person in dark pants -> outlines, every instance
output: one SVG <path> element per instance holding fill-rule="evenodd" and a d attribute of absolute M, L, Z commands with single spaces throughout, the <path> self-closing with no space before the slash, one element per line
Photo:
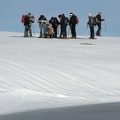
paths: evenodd
<path fill-rule="evenodd" d="M 61 38 L 62 35 L 61 32 L 62 34 L 61 29 L 61 25 L 59 21 L 60 29 L 60 34 L 59 38 Z M 61 20 L 62 15 L 58 15 L 59 20 Z"/>
<path fill-rule="evenodd" d="M 54 30 L 54 38 L 57 38 L 57 30 L 59 23 L 59 22 L 56 17 L 51 17 L 51 20 L 50 18 L 49 22 L 52 26 Z"/>
<path fill-rule="evenodd" d="M 25 28 L 24 33 L 24 37 L 28 37 L 28 33 L 29 25 L 29 18 L 28 14 L 27 14 L 24 19 L 25 22 L 24 23 Z"/>
<path fill-rule="evenodd" d="M 101 36 L 100 31 L 101 33 L 101 21 L 105 21 L 105 19 L 101 19 L 101 17 L 102 13 L 100 11 L 96 17 L 96 20 L 98 29 L 96 33 L 97 36 Z"/>
<path fill-rule="evenodd" d="M 60 18 L 61 31 L 60 35 L 61 33 L 60 37 L 62 38 L 67 38 L 67 33 L 66 29 L 67 27 L 66 18 L 64 14 L 62 14 Z M 62 37 L 62 36 L 63 36 L 64 37 Z"/>
<path fill-rule="evenodd" d="M 72 37 L 70 38 L 76 38 L 76 16 L 72 13 L 70 13 L 70 22 L 69 23 L 71 31 Z"/>
<path fill-rule="evenodd" d="M 91 13 L 89 13 L 88 16 L 88 20 L 87 27 L 89 24 L 90 32 L 90 39 L 94 39 L 94 29 L 93 18 Z"/>

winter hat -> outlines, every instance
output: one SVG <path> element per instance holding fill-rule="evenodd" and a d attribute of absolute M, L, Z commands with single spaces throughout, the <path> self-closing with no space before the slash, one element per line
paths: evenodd
<path fill-rule="evenodd" d="M 61 16 L 62 15 L 58 15 L 59 19 Z"/>
<path fill-rule="evenodd" d="M 40 15 L 40 18 L 44 18 L 45 16 L 44 15 Z"/>
<path fill-rule="evenodd" d="M 71 11 L 70 16 L 70 17 L 74 15 L 73 14 Z"/>
<path fill-rule="evenodd" d="M 51 20 L 54 20 L 54 17 L 51 17 Z"/>
<path fill-rule="evenodd" d="M 63 14 L 60 16 L 65 17 L 65 15 Z"/>
<path fill-rule="evenodd" d="M 93 15 L 90 13 L 89 12 L 88 17 L 91 17 Z"/>
<path fill-rule="evenodd" d="M 99 15 L 102 15 L 102 12 L 99 12 Z"/>
<path fill-rule="evenodd" d="M 31 15 L 31 13 L 28 13 L 28 15 Z"/>

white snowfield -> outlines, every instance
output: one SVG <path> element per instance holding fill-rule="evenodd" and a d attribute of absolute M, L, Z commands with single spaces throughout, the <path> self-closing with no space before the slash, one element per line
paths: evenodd
<path fill-rule="evenodd" d="M 0 32 L 0 114 L 7 114 L 25 111 L 41 109 L 48 108 L 53 108 L 69 106 L 81 105 L 94 104 L 105 103 L 120 102 L 120 37 L 98 37 L 94 40 L 88 39 L 83 39 L 81 38 L 86 38 L 89 36 L 79 36 L 81 39 L 69 39 L 65 40 L 61 39 L 51 39 L 37 38 L 40 35 L 36 34 L 36 38 L 27 38 L 21 37 L 24 33 L 6 32 Z"/>

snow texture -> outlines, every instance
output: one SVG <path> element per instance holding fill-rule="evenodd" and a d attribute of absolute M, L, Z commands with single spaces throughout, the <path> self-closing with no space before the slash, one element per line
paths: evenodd
<path fill-rule="evenodd" d="M 32 110 L 53 108 L 84 105 L 97 104 L 105 103 L 120 102 L 120 41 L 120 37 L 98 37 L 95 40 L 85 39 L 89 36 L 79 36 L 80 39 L 66 39 L 68 40 L 60 39 L 47 39 L 34 37 L 32 38 L 27 38 L 21 37 L 24 33 L 4 32 L 0 32 L 0 115 L 7 114 L 15 113 Z M 40 36 L 37 33 L 36 36 Z"/>

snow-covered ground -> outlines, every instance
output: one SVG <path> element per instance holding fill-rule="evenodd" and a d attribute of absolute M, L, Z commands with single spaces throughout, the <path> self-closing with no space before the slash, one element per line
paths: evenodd
<path fill-rule="evenodd" d="M 120 37 L 98 37 L 96 40 L 86 39 L 89 36 L 78 36 L 82 39 L 71 39 L 67 40 L 57 39 L 43 39 L 37 38 L 38 34 L 36 34 L 36 38 L 27 38 L 19 37 L 23 35 L 23 33 L 4 32 L 0 32 L 0 115 L 20 112 L 32 110 L 54 108 L 69 106 L 97 104 L 105 103 L 120 102 L 120 41 Z"/>

